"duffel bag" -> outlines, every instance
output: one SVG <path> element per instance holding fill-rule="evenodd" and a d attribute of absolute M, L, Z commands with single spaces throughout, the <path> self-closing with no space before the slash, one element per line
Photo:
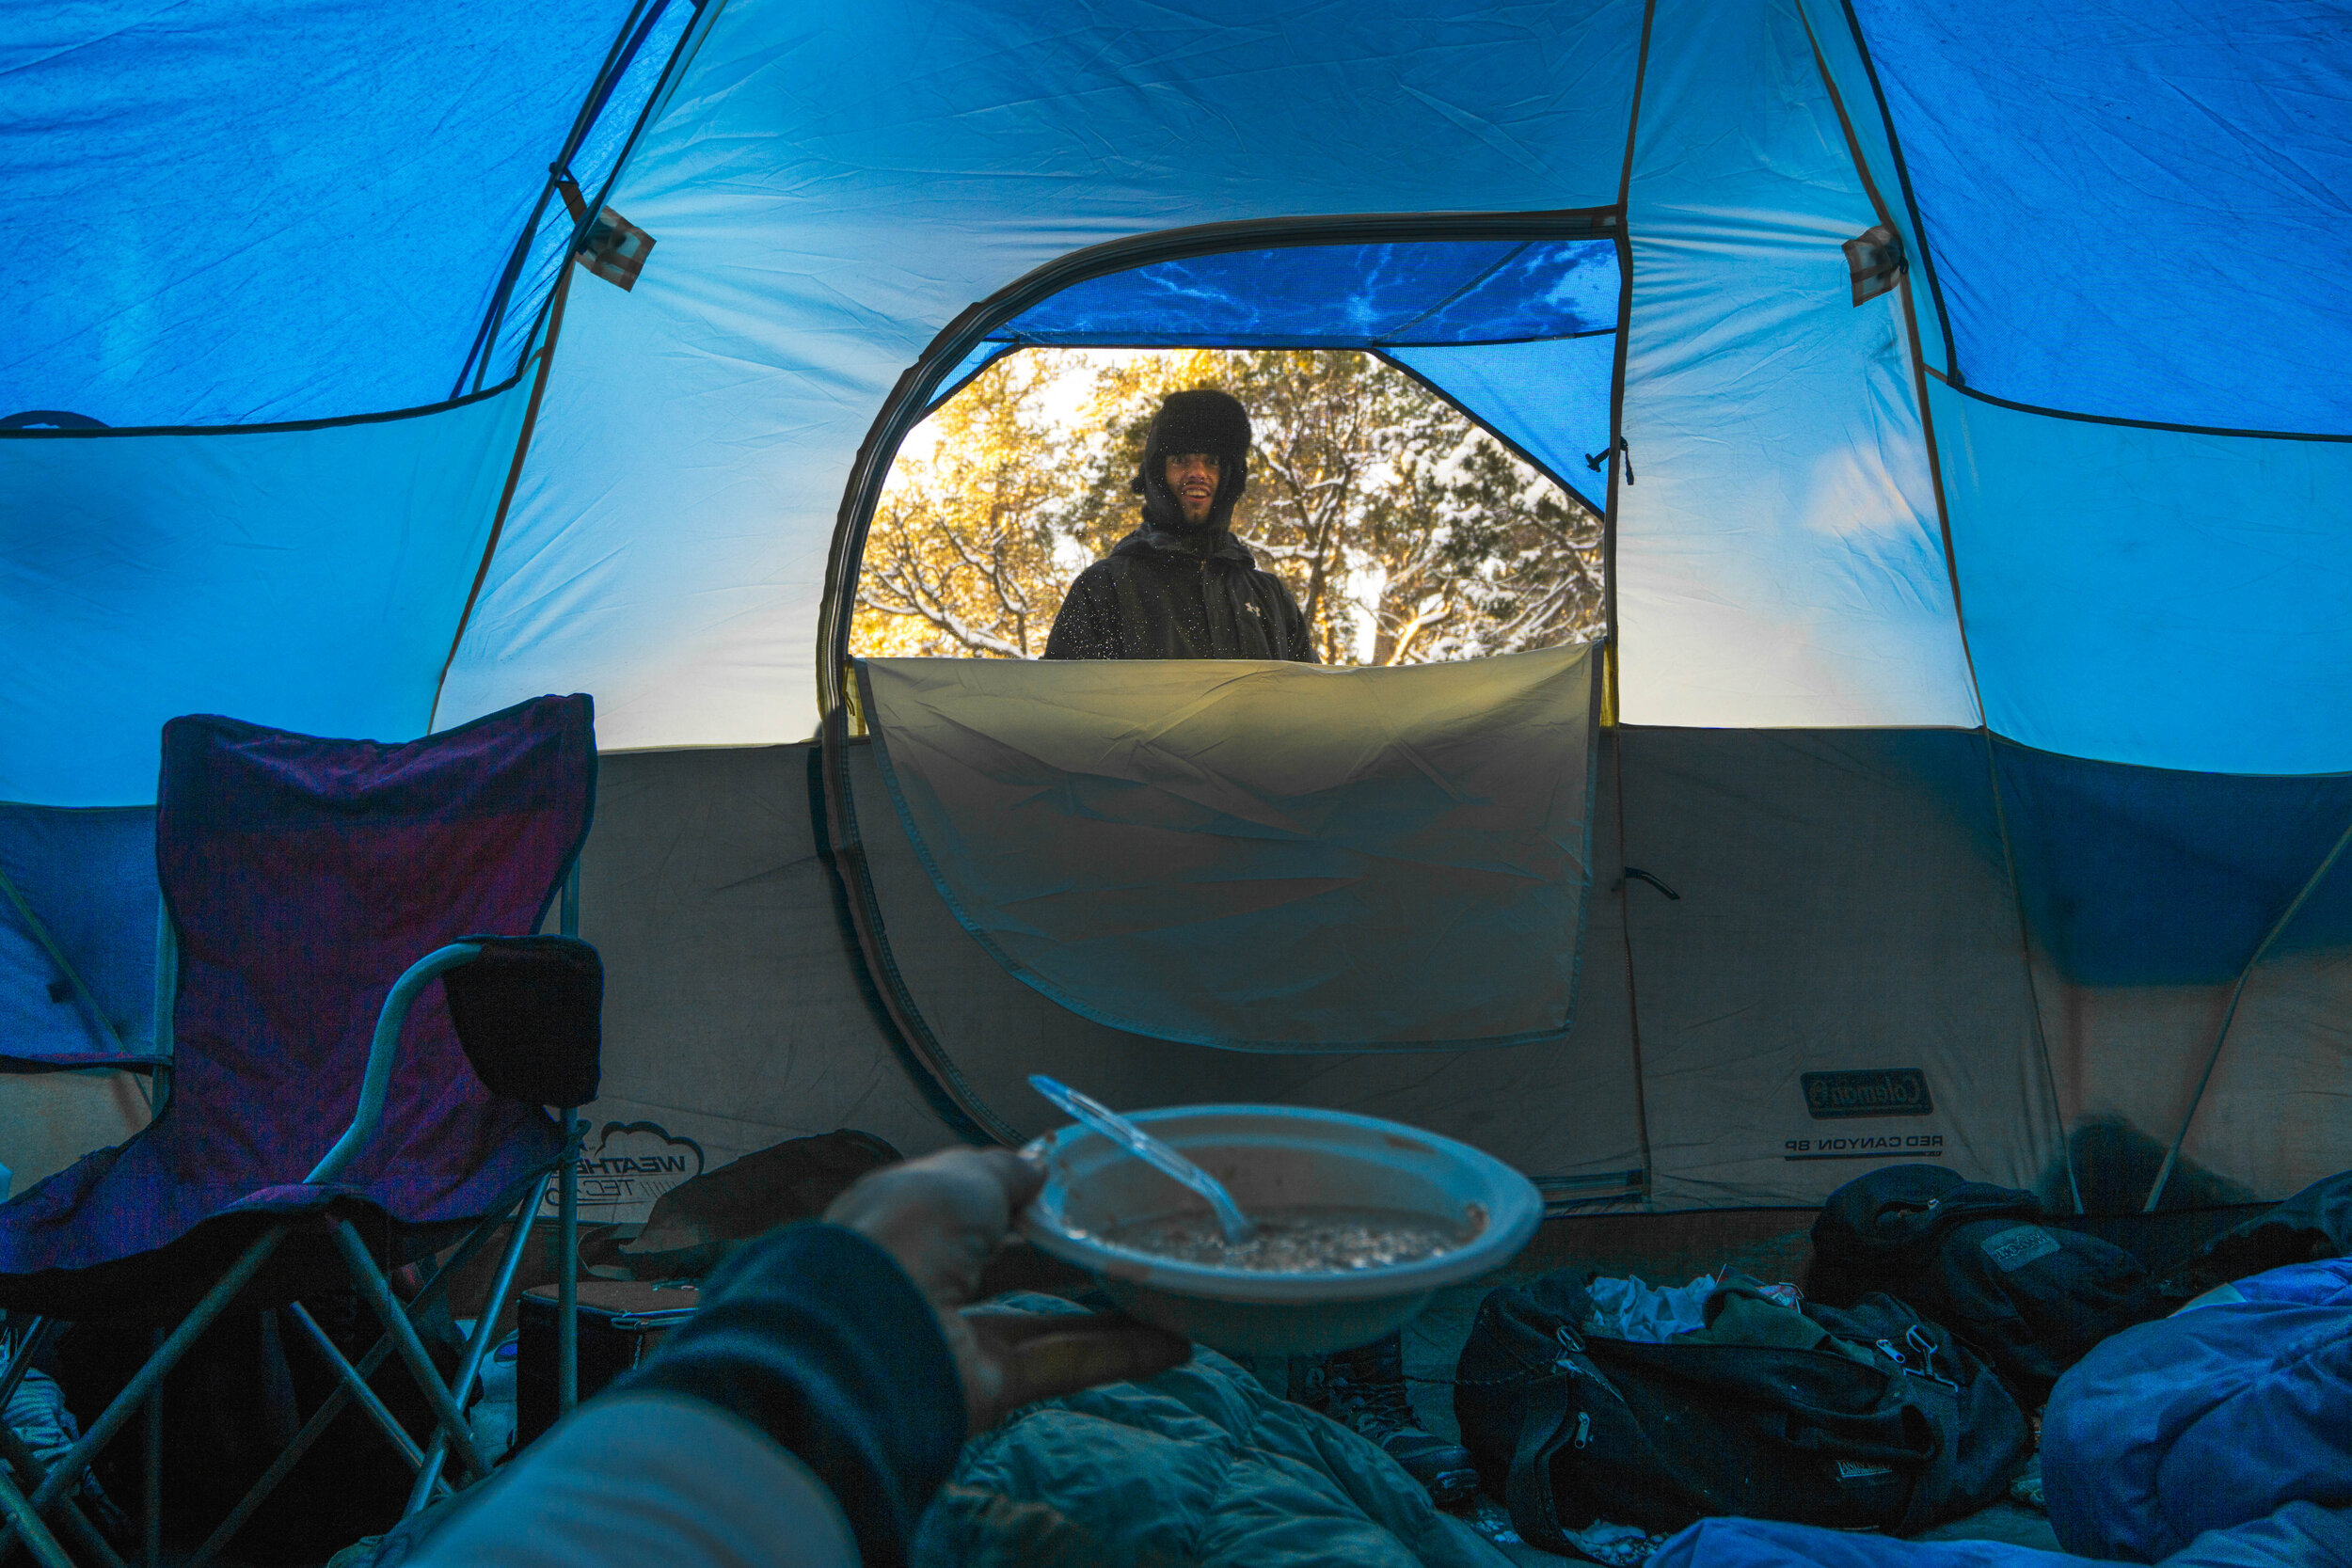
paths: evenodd
<path fill-rule="evenodd" d="M 1843 1310 L 1805 1305 L 1764 1343 L 1725 1342 L 1687 1335 L 1650 1344 L 1595 1335 L 1587 1290 L 1565 1272 L 1488 1294 L 1457 1367 L 1454 1406 L 1488 1493 L 1503 1497 L 1521 1538 L 1539 1547 L 1565 1552 L 1564 1528 L 1581 1529 L 1599 1518 L 1653 1531 L 1675 1531 L 1703 1517 L 1730 1514 L 1904 1533 L 1987 1506 L 2002 1495 L 2031 1451 L 2028 1424 L 2011 1394 L 1979 1357 L 1898 1301 L 1875 1295 Z M 1710 1327 L 1737 1291 L 1722 1290 L 1708 1301 Z"/>

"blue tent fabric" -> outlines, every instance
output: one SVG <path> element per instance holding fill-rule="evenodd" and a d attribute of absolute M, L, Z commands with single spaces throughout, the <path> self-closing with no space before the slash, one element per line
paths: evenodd
<path fill-rule="evenodd" d="M 1616 549 L 1624 716 L 1653 723 L 1976 725 L 2049 751 L 2177 768 L 2292 774 L 2352 767 L 2352 687 L 2328 606 L 2345 601 L 2343 448 L 2038 418 L 1977 395 L 2105 417 L 2327 434 L 2346 403 L 2347 286 L 2329 248 L 2344 214 L 2345 36 L 2328 13 L 1933 0 L 1648 8 L 1619 0 L 1438 19 L 1372 7 L 1303 29 L 1234 6 L 1178 16 L 1114 4 L 1070 28 L 1009 4 L 810 13 L 774 0 L 735 0 L 717 17 L 612 198 L 663 245 L 635 293 L 584 288 L 513 516 L 444 698 L 452 721 L 544 689 L 596 686 L 622 745 L 771 740 L 813 727 L 788 672 L 808 666 L 841 477 L 897 375 L 957 312 L 1072 249 L 1168 229 L 1319 214 L 1577 211 L 1625 201 L 1635 272 Z M 21 325 L 0 350 L 1 409 L 58 408 L 123 427 L 343 417 L 445 399 L 519 242 L 523 254 L 481 376 L 509 370 L 552 277 L 568 218 L 541 200 L 544 168 L 617 38 L 628 58 L 573 165 L 591 187 L 612 167 L 694 8 L 441 1 L 394 8 L 235 0 L 194 27 L 115 3 L 25 14 L 0 32 Z M 1565 477 L 1597 451 L 1597 348 L 1505 361 L 1504 341 L 1614 328 L 1607 244 L 1468 242 L 1433 248 L 1267 245 L 1102 278 L 1033 309 L 1009 333 L 1380 343 Z M 1906 234 L 1922 366 L 1914 366 L 1900 293 L 1851 308 L 1839 245 L 1880 220 Z M 167 623 L 123 612 L 114 636 L 154 654 Z M 2230 640 L 2220 657 L 2168 657 L 2194 632 Z M 1919 372 L 1964 377 L 1919 408 Z"/>
<path fill-rule="evenodd" d="M 2339 5 L 2209 5 L 2182 0 L 1853 0 L 1908 169 L 1966 385 L 2018 403 L 2103 416 L 2242 430 L 2352 433 L 2352 274 L 2343 265 L 2352 197 L 2352 28 Z"/>
<path fill-rule="evenodd" d="M 1627 723 L 1709 727 L 1977 726 L 1979 716 L 1955 620 L 1930 463 L 1898 301 L 1890 294 L 1854 309 L 1843 244 L 1876 222 L 1805 35 L 1784 11 L 1662 0 L 1656 6 L 1627 219 L 1634 269 L 1622 430 L 1633 483 L 1619 484 L 1615 553 L 1620 713 Z"/>
<path fill-rule="evenodd" d="M 2183 773 L 2063 756 L 1995 741 L 1996 769 L 2024 914 L 2037 943 L 2067 980 L 2102 987 L 2220 985 L 2233 980 L 2352 824 L 2352 776 L 2280 777 Z M 2352 947 L 2352 863 L 2341 863 L 2280 937 L 2277 952 Z"/>
<path fill-rule="evenodd" d="M 1015 317 L 990 336 L 1022 344 L 1348 348 L 1521 341 L 1615 330 L 1620 272 L 1614 241 L 1587 239 L 1537 242 L 1441 241 L 1233 251 L 1149 265 L 1080 282 Z"/>
<path fill-rule="evenodd" d="M 116 427 L 234 424 L 338 417 L 425 405 L 450 397 L 502 270 L 629 6 L 627 0 L 429 0 L 389 6 L 359 0 L 224 0 L 196 12 L 125 0 L 11 8 L 0 30 L 0 168 L 6 168 L 10 252 L 10 328 L 0 340 L 0 415 L 25 408 L 69 409 Z M 607 123 L 632 121 L 652 85 L 641 69 L 607 107 Z M 539 266 L 511 310 L 528 323 L 551 274 Z M 513 373 L 513 341 L 489 382 Z"/>
<path fill-rule="evenodd" d="M 0 1062 L 41 1066 L 85 1066 L 151 1055 L 154 1037 L 154 965 L 159 900 L 154 852 L 154 812 L 151 807 L 74 810 L 0 803 Z"/>
<path fill-rule="evenodd" d="M 1614 0 L 1429 12 L 1360 6 L 1303 23 L 1237 0 L 1186 8 L 1089 6 L 1082 20 L 1011 0 L 940 8 L 904 1 L 816 9 L 781 0 L 730 0 L 612 198 L 662 245 L 633 293 L 577 289 L 524 483 L 443 700 L 444 718 L 488 711 L 544 689 L 595 689 L 606 732 L 637 746 L 763 742 L 814 732 L 817 623 L 845 479 L 888 392 L 950 320 L 1044 264 L 1089 245 L 1194 225 L 1348 214 L 1531 213 L 1606 208 L 1617 200 L 1642 36 L 1642 6 Z"/>
<path fill-rule="evenodd" d="M 2201 1533 L 2265 1518 L 2291 1502 L 2352 1511 L 2352 1301 L 2323 1304 L 2251 1300 L 2205 1306 L 2128 1330 L 2100 1344 L 2059 1381 L 2045 1412 L 2041 1442 L 2051 1524 L 2066 1548 L 2092 1557 L 2154 1562 L 2186 1546 Z"/>
<path fill-rule="evenodd" d="M 942 380 L 941 403 L 995 358 L 1016 347 L 1275 347 L 1381 350 L 1508 441 L 1597 511 L 1606 486 L 1585 456 L 1607 451 L 1622 274 L 1613 240 L 1537 241 L 1424 241 L 1232 251 L 1127 269 L 1077 283 L 998 326 Z"/>
<path fill-rule="evenodd" d="M 2267 773 L 2327 772 L 2352 767 L 2352 660 L 2343 656 L 2352 626 L 2352 444 L 2187 434 L 2050 417 L 1997 406 L 1935 384 L 1931 392 L 1967 639 L 1988 723 L 1997 734 L 2045 750 L 2167 768 Z"/>
<path fill-rule="evenodd" d="M 1529 456 L 1597 512 L 1606 501 L 1606 460 L 1611 443 L 1611 389 L 1617 341 L 1614 332 L 1545 341 L 1440 348 L 1397 348 L 1387 356 L 1453 400 L 1486 427 Z"/>
<path fill-rule="evenodd" d="M 19 650 L 0 689 L 0 798 L 74 807 L 143 803 L 154 800 L 162 721 L 180 713 L 215 711 L 305 733 L 399 739 L 421 735 L 512 459 L 529 388 L 520 385 L 434 413 L 317 428 L 173 435 L 118 432 L 0 436 L 0 626 Z"/>
<path fill-rule="evenodd" d="M 614 174 L 663 75 L 702 5 L 723 4 L 723 0 L 642 0 L 644 13 L 627 34 L 618 66 L 568 166 L 586 199 L 593 201 Z M 469 388 L 498 381 L 513 372 L 532 344 L 538 324 L 539 305 L 548 298 L 567 258 L 577 221 L 561 198 L 546 200 L 501 303 L 496 333 L 475 358 Z"/>

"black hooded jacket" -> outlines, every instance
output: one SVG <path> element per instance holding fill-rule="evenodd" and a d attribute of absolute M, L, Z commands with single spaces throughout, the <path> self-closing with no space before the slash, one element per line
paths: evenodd
<path fill-rule="evenodd" d="M 1208 534 L 1173 532 L 1145 524 L 1075 579 L 1046 643 L 1046 658 L 1228 658 L 1318 661 L 1302 614 L 1284 583 L 1274 574 L 1257 569 L 1250 552 L 1223 530 Z"/>
<path fill-rule="evenodd" d="M 1246 485 L 1251 428 L 1245 408 L 1230 395 L 1210 388 L 1170 394 L 1152 420 L 1133 489 L 1143 497 L 1143 524 L 1077 578 L 1061 608 L 1044 652 L 1047 658 L 1248 658 L 1317 662 L 1302 612 L 1278 576 L 1256 568 L 1251 554 L 1228 532 L 1228 519 Z M 1208 516 L 1198 526 L 1185 527 L 1180 504 L 1166 483 L 1165 460 L 1170 453 L 1215 452 L 1221 462 L 1218 490 Z"/>

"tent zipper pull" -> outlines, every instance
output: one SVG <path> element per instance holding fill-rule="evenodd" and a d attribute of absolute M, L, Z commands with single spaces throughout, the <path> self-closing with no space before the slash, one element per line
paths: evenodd
<path fill-rule="evenodd" d="M 1586 1449 L 1590 1443 L 1591 1430 L 1589 1412 L 1580 1411 L 1578 1415 L 1575 1432 L 1572 1441 L 1573 1448 L 1579 1450 Z"/>

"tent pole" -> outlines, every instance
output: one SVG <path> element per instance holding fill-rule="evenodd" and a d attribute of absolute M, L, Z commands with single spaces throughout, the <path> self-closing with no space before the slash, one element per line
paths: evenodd
<path fill-rule="evenodd" d="M 1985 748 L 1989 789 L 2003 849 L 2010 889 L 2016 912 L 2021 966 L 2026 983 L 2036 1041 L 2043 1065 L 2045 1086 L 2049 1093 L 2074 1214 L 2080 1216 L 2086 1212 L 2067 1131 L 2039 993 L 2017 862 L 2001 790 L 1994 738 L 1988 727 L 1979 732 Z"/>
<path fill-rule="evenodd" d="M 2268 931 L 2236 978 L 2213 1047 L 2178 1131 L 2161 1164 L 2141 1210 L 2143 1213 L 2155 1212 L 2226 1043 L 2241 999 L 2252 974 L 2352 842 L 2352 824 L 2347 828 Z"/>
<path fill-rule="evenodd" d="M 558 1417 L 569 1414 L 578 1402 L 577 1274 L 578 1270 L 577 1158 L 572 1142 L 580 1132 L 574 1120 L 575 1106 L 561 1108 L 559 1117 L 565 1141 L 564 1164 L 560 1176 L 558 1242 L 560 1257 L 557 1338 Z M 560 934 L 576 938 L 579 929 L 580 863 L 575 858 L 564 880 L 559 913 Z"/>

